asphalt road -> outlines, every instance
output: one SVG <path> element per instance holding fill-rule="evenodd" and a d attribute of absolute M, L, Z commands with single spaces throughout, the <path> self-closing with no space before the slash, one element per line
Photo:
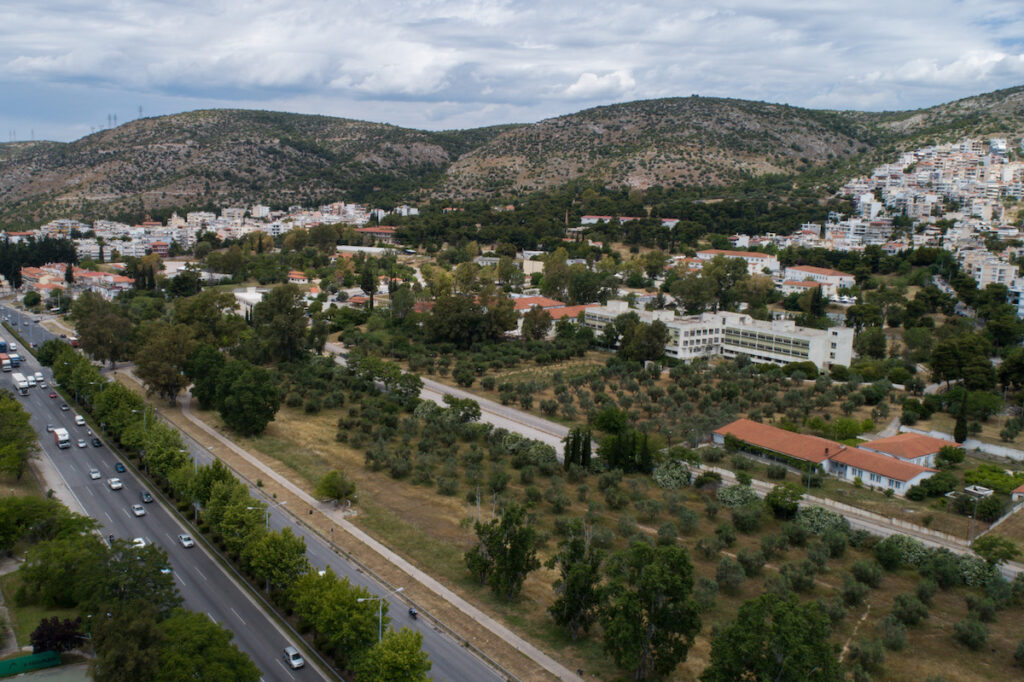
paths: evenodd
<path fill-rule="evenodd" d="M 283 648 L 292 642 L 241 587 L 237 586 L 200 543 L 188 550 L 177 541 L 178 534 L 191 533 L 159 502 L 144 505 L 147 514 L 136 518 L 129 507 L 140 502 L 140 493 L 147 488 L 129 467 L 125 473 L 117 473 L 114 468 L 117 458 L 108 446 L 94 448 L 87 433 L 93 426 L 76 426 L 74 409 L 63 411 L 59 407 L 65 401 L 59 396 L 53 400 L 47 396 L 53 389 L 36 387 L 19 399 L 32 415 L 31 422 L 39 435 L 41 446 L 86 512 L 101 523 L 104 537 L 111 534 L 126 539 L 144 537 L 166 550 L 186 608 L 206 615 L 234 633 L 234 643 L 250 656 L 263 673 L 263 680 L 334 680 L 309 662 L 304 669 L 293 671 L 286 667 L 282 656 Z M 23 361 L 17 371 L 25 375 L 41 370 L 49 386 L 53 374 L 19 349 Z M 68 429 L 72 444 L 70 449 L 58 450 L 51 433 L 47 433 L 47 424 Z M 0 386 L 13 389 L 12 374 L 0 374 Z M 109 487 L 108 478 L 121 478 L 124 487 L 116 492 Z M 89 477 L 90 468 L 97 468 L 103 476 L 97 481 Z M 87 438 L 88 447 L 80 448 L 75 444 L 79 438 Z M 30 322 L 37 336 L 45 331 Z M 21 326 L 23 336 L 28 339 L 28 328 Z M 10 342 L 10 336 L 4 329 L 0 334 Z"/>
<path fill-rule="evenodd" d="M 145 505 L 150 514 L 138 519 L 131 516 L 130 505 L 138 502 L 142 484 L 129 473 L 120 475 L 126 487 L 117 493 L 109 490 L 105 480 L 112 475 L 114 458 L 107 448 L 57 450 L 45 428 L 47 423 L 68 428 L 73 443 L 87 427 L 75 427 L 73 412 L 59 412 L 60 398 L 52 400 L 46 397 L 49 389 L 31 389 L 25 407 L 34 413 L 33 424 L 42 435 L 41 441 L 64 472 L 64 466 L 76 466 L 65 477 L 90 514 L 104 523 L 104 533 L 130 538 L 142 535 L 152 538 L 167 549 L 179 580 L 195 583 L 197 578 L 203 581 L 215 572 L 227 582 L 220 566 L 204 555 L 203 559 L 213 564 L 207 568 L 189 560 L 197 555 L 198 547 L 185 551 L 176 541 L 177 535 L 183 531 L 164 509 L 160 508 L 161 526 L 155 530 L 147 530 L 157 519 L 155 504 Z M 407 612 L 409 607 L 400 594 L 389 594 L 387 589 L 337 552 L 284 509 L 280 503 L 266 496 L 258 488 L 250 487 L 250 494 L 268 503 L 270 528 L 277 530 L 287 527 L 305 539 L 309 562 L 317 569 L 331 568 L 340 577 L 347 577 L 351 583 L 365 587 L 375 595 L 384 595 L 394 628 L 407 627 L 422 633 L 424 649 L 432 660 L 431 678 L 440 682 L 504 680 L 504 676 L 425 618 L 412 619 Z M 189 588 L 181 587 L 189 609 L 211 613 L 213 618 L 236 634 L 236 643 L 252 657 L 266 674 L 265 679 L 302 679 L 314 671 L 309 668 L 294 672 L 284 669 L 280 653 L 287 642 L 273 623 L 260 613 L 227 619 L 223 611 L 234 617 L 239 599 L 255 610 L 248 597 L 235 588 L 231 593 L 209 588 L 204 594 L 205 601 L 194 606 L 188 599 Z M 12 323 L 28 320 L 28 325 L 18 325 L 21 335 L 31 343 L 39 344 L 56 336 L 32 321 L 40 316 L 25 315 L 3 305 L 3 314 L 12 314 Z M 194 460 L 203 465 L 211 463 L 216 456 L 182 433 Z M 245 645 L 243 635 L 255 630 L 272 631 L 273 639 L 253 638 L 253 649 Z M 99 465 L 104 479 L 90 482 L 87 471 L 91 465 Z M 23 370 L 39 371 L 38 363 L 31 359 L 22 365 Z M 97 511 L 86 500 L 107 500 L 107 505 Z M 187 573 L 192 568 L 201 568 L 204 578 Z M 91 458 L 88 466 L 81 461 L 82 455 Z M 266 652 L 263 661 L 255 652 Z M 42 369 L 49 382 L 49 370 Z M 219 611 L 210 609 L 219 603 Z"/>

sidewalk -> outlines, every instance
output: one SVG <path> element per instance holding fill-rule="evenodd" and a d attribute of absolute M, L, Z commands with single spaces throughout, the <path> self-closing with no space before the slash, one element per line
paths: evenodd
<path fill-rule="evenodd" d="M 362 543 L 394 567 L 418 582 L 433 594 L 457 609 L 521 654 L 530 659 L 549 673 L 562 680 L 577 680 L 577 675 L 488 615 L 384 545 L 345 518 L 343 509 L 321 503 L 286 477 L 194 415 L 190 410 L 191 395 L 186 392 L 178 402 L 182 415 L 192 425 L 244 460 L 247 464 L 287 491 L 298 500 L 330 520 L 334 525 Z M 121 368 L 120 372 L 135 382 L 140 383 L 129 368 Z M 294 514 L 298 510 L 289 505 L 288 512 Z"/>

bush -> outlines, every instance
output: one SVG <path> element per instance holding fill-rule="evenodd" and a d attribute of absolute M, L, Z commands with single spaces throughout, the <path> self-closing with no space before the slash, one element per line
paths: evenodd
<path fill-rule="evenodd" d="M 761 528 L 764 509 L 763 503 L 756 499 L 740 507 L 732 509 L 732 518 L 733 524 L 738 531 L 745 533 L 752 533 L 757 531 Z"/>
<path fill-rule="evenodd" d="M 798 525 L 815 535 L 822 535 L 830 530 L 838 530 L 849 535 L 850 531 L 849 522 L 840 514 L 820 507 L 812 506 L 799 508 L 796 514 L 795 521 Z"/>
<path fill-rule="evenodd" d="M 907 629 L 903 623 L 891 615 L 885 617 L 880 624 L 882 644 L 888 649 L 894 651 L 899 651 L 904 649 L 906 645 Z"/>
<path fill-rule="evenodd" d="M 849 650 L 849 659 L 856 662 L 865 670 L 876 672 L 880 670 L 885 660 L 885 655 L 882 643 L 878 640 L 873 640 L 861 639 L 856 642 L 851 644 Z"/>
<path fill-rule="evenodd" d="M 724 505 L 733 509 L 744 506 L 749 503 L 759 501 L 757 494 L 749 487 L 741 485 L 733 485 L 722 488 L 717 491 L 716 498 Z"/>
<path fill-rule="evenodd" d="M 761 574 L 765 561 L 765 557 L 762 552 L 754 549 L 744 548 L 738 552 L 737 559 L 743 569 L 746 576 L 753 577 Z"/>
<path fill-rule="evenodd" d="M 717 463 L 723 461 L 725 454 L 725 450 L 717 447 L 706 447 L 701 449 L 701 456 L 704 462 L 709 463 Z"/>
<path fill-rule="evenodd" d="M 810 592 L 814 587 L 816 571 L 810 562 L 806 560 L 798 564 L 793 562 L 784 564 L 780 569 L 780 575 L 784 576 L 788 581 L 792 589 L 797 592 Z"/>
<path fill-rule="evenodd" d="M 846 610 L 842 603 L 838 598 L 827 601 L 820 599 L 817 602 L 820 609 L 828 616 L 830 623 L 833 627 L 837 626 L 846 616 Z"/>
<path fill-rule="evenodd" d="M 694 588 L 693 595 L 694 600 L 699 610 L 703 613 L 708 612 L 714 607 L 719 590 L 718 584 L 713 580 L 702 576 L 697 582 Z"/>
<path fill-rule="evenodd" d="M 692 533 L 699 527 L 699 518 L 698 514 L 689 508 L 683 507 L 678 511 L 676 515 L 678 521 L 680 533 L 688 534 Z"/>
<path fill-rule="evenodd" d="M 807 542 L 809 535 L 808 530 L 799 524 L 792 522 L 786 522 L 781 529 L 782 535 L 790 546 L 803 547 Z"/>
<path fill-rule="evenodd" d="M 867 585 L 854 578 L 854 576 L 848 573 L 844 577 L 843 586 L 840 593 L 843 600 L 846 605 L 852 607 L 859 606 L 867 595 L 869 589 Z"/>
<path fill-rule="evenodd" d="M 678 536 L 678 530 L 676 526 L 673 522 L 669 521 L 660 526 L 657 533 L 657 544 L 662 545 L 674 545 Z"/>
<path fill-rule="evenodd" d="M 694 487 L 700 488 L 719 485 L 722 481 L 722 476 L 718 472 L 712 471 L 705 471 L 696 478 L 693 483 Z"/>
<path fill-rule="evenodd" d="M 883 575 L 881 567 L 874 561 L 859 560 L 851 566 L 851 573 L 856 580 L 872 588 L 876 588 L 880 586 Z"/>
<path fill-rule="evenodd" d="M 915 591 L 917 598 L 924 604 L 929 607 L 932 605 L 934 596 L 938 588 L 937 582 L 928 578 L 924 578 L 918 582 Z"/>
<path fill-rule="evenodd" d="M 773 534 L 762 537 L 761 546 L 761 550 L 767 561 L 780 555 L 785 552 L 788 546 L 788 542 L 782 537 L 778 535 Z"/>
<path fill-rule="evenodd" d="M 677 460 L 662 465 L 656 468 L 652 474 L 652 478 L 655 484 L 660 488 L 672 490 L 689 486 L 692 480 L 692 476 L 689 465 L 685 462 Z"/>
<path fill-rule="evenodd" d="M 719 586 L 720 590 L 728 594 L 735 594 L 746 578 L 745 572 L 741 564 L 734 560 L 728 557 L 723 557 L 717 566 L 715 578 Z"/>
<path fill-rule="evenodd" d="M 901 622 L 908 626 L 914 626 L 929 616 L 927 607 L 914 595 L 906 594 L 900 594 L 894 599 L 892 615 Z"/>
<path fill-rule="evenodd" d="M 438 493 L 447 496 L 452 496 L 456 494 L 458 490 L 458 479 L 453 477 L 447 477 L 443 476 L 438 478 L 436 482 Z"/>
<path fill-rule="evenodd" d="M 831 558 L 841 558 L 845 553 L 849 540 L 846 534 L 840 531 L 830 529 L 821 535 L 821 540 L 827 549 Z"/>
<path fill-rule="evenodd" d="M 702 557 L 707 560 L 711 560 L 719 555 L 723 546 L 721 540 L 716 536 L 706 536 L 699 539 L 694 547 Z"/>
<path fill-rule="evenodd" d="M 969 618 L 958 622 L 954 626 L 954 635 L 955 639 L 972 650 L 977 651 L 983 648 L 987 642 L 988 632 L 986 626 L 974 618 Z"/>
<path fill-rule="evenodd" d="M 718 525 L 715 531 L 715 535 L 721 542 L 724 547 L 730 547 L 735 544 L 737 537 L 735 528 L 729 523 L 723 522 Z"/>
<path fill-rule="evenodd" d="M 774 480 L 781 480 L 786 478 L 787 472 L 787 467 L 781 464 L 769 464 L 766 471 L 767 478 Z"/>
<path fill-rule="evenodd" d="M 978 598 L 973 595 L 967 595 L 966 600 L 969 615 L 974 618 L 982 622 L 990 623 L 996 621 L 996 604 L 991 598 Z"/>

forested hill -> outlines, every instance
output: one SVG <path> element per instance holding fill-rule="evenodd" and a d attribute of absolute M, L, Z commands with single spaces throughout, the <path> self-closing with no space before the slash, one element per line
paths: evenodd
<path fill-rule="evenodd" d="M 620 189 L 731 186 L 757 176 L 832 177 L 883 158 L 898 149 L 970 135 L 1002 135 L 1018 139 L 1024 132 L 1024 89 L 1016 87 L 917 111 L 875 113 L 826 111 L 731 99 L 694 97 L 641 101 L 600 107 L 531 124 L 434 133 L 340 118 L 242 110 L 209 110 L 138 120 L 66 144 L 47 142 L 0 144 L 0 225 L 28 225 L 52 217 L 137 219 L 148 213 L 159 217 L 174 209 L 265 203 L 275 206 L 342 200 L 388 203 L 477 198 L 507 199 L 572 183 Z"/>

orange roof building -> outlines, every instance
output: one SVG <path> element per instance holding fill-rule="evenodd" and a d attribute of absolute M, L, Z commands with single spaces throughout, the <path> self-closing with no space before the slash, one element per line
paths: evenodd
<path fill-rule="evenodd" d="M 566 307 L 564 303 L 559 301 L 541 296 L 527 296 L 514 299 L 514 309 L 521 315 L 535 306 L 548 310 Z"/>
<path fill-rule="evenodd" d="M 851 482 L 860 479 L 863 484 L 879 488 L 893 490 L 894 494 L 903 496 L 909 488 L 932 476 L 936 470 L 901 458 L 846 445 L 819 437 L 791 432 L 747 419 L 740 419 L 714 431 L 714 442 L 724 445 L 728 435 L 770 456 L 777 455 L 788 463 L 798 465 L 805 463 L 820 465 L 826 472 Z"/>
<path fill-rule="evenodd" d="M 944 447 L 960 447 L 957 443 L 950 441 L 912 432 L 906 432 L 891 437 L 874 440 L 861 444 L 861 448 L 925 466 L 935 466 L 935 458 L 938 452 Z"/>

